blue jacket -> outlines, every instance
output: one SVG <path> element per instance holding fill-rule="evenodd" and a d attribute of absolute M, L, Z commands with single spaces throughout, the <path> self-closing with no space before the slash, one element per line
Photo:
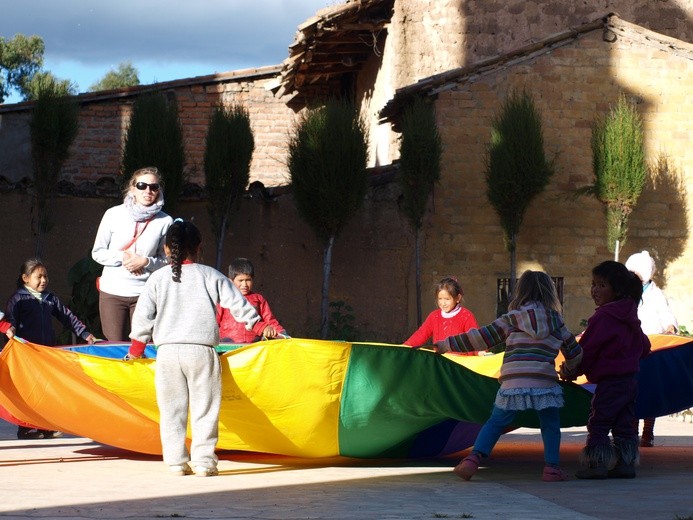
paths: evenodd
<path fill-rule="evenodd" d="M 19 288 L 8 301 L 5 319 L 13 325 L 17 336 L 30 342 L 48 346 L 55 346 L 56 340 L 51 318 L 55 317 L 64 326 L 71 329 L 78 336 L 85 339 L 90 335 L 83 323 L 53 293 L 46 291 L 41 294 L 41 300 L 38 299 L 25 288 Z"/>

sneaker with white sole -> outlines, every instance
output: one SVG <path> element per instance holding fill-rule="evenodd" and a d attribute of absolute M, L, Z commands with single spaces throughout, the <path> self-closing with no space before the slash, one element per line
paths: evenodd
<path fill-rule="evenodd" d="M 199 477 L 207 477 L 214 476 L 218 475 L 218 471 L 216 467 L 212 468 L 205 467 L 201 466 L 196 466 L 195 469 L 195 475 Z"/>
<path fill-rule="evenodd" d="M 172 476 L 183 476 L 192 474 L 193 472 L 189 465 L 186 463 L 179 465 L 173 465 L 169 466 L 170 471 Z"/>

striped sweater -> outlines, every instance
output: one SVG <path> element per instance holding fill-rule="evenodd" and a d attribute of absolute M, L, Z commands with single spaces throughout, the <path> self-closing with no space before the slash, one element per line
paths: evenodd
<path fill-rule="evenodd" d="M 489 325 L 447 338 L 440 347 L 444 350 L 467 352 L 491 349 L 505 343 L 505 352 L 500 376 L 501 388 L 516 388 L 549 387 L 556 384 L 558 377 L 555 367 L 555 360 L 560 349 L 566 359 L 567 368 L 572 369 L 578 366 L 582 357 L 582 350 L 576 341 L 574 335 L 567 329 L 560 314 L 552 310 L 548 310 L 537 302 L 528 302 L 519 309 L 511 311 L 497 319 Z"/>

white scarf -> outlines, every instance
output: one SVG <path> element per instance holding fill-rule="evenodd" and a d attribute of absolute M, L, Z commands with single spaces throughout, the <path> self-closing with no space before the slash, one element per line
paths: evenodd
<path fill-rule="evenodd" d="M 458 304 L 454 309 L 449 312 L 445 312 L 441 310 L 441 314 L 443 318 L 451 318 L 458 314 L 461 310 L 461 306 Z"/>
<path fill-rule="evenodd" d="M 149 220 L 155 216 L 162 208 L 164 204 L 164 200 L 163 193 L 160 193 L 159 197 L 156 202 L 149 206 L 144 206 L 136 202 L 134 195 L 128 193 L 124 199 L 124 204 L 134 222 L 141 222 Z"/>

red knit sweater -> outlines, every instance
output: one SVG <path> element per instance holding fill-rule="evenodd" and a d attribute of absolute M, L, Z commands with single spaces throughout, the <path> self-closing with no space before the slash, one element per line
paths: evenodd
<path fill-rule="evenodd" d="M 251 292 L 245 296 L 251 305 L 255 308 L 261 319 L 256 326 L 255 331 L 247 331 L 244 323 L 237 322 L 229 310 L 221 307 L 217 305 L 217 322 L 219 325 L 219 333 L 221 341 L 230 340 L 234 343 L 251 343 L 261 339 L 256 333 L 258 327 L 261 331 L 269 325 L 273 326 L 278 333 L 283 334 L 285 330 L 274 316 L 266 299 L 258 293 Z"/>
<path fill-rule="evenodd" d="M 420 328 L 409 337 L 404 343 L 406 345 L 416 347 L 443 340 L 450 336 L 460 334 L 479 327 L 472 312 L 462 306 L 459 311 L 454 316 L 447 318 L 443 317 L 441 309 L 437 309 L 430 313 Z"/>

